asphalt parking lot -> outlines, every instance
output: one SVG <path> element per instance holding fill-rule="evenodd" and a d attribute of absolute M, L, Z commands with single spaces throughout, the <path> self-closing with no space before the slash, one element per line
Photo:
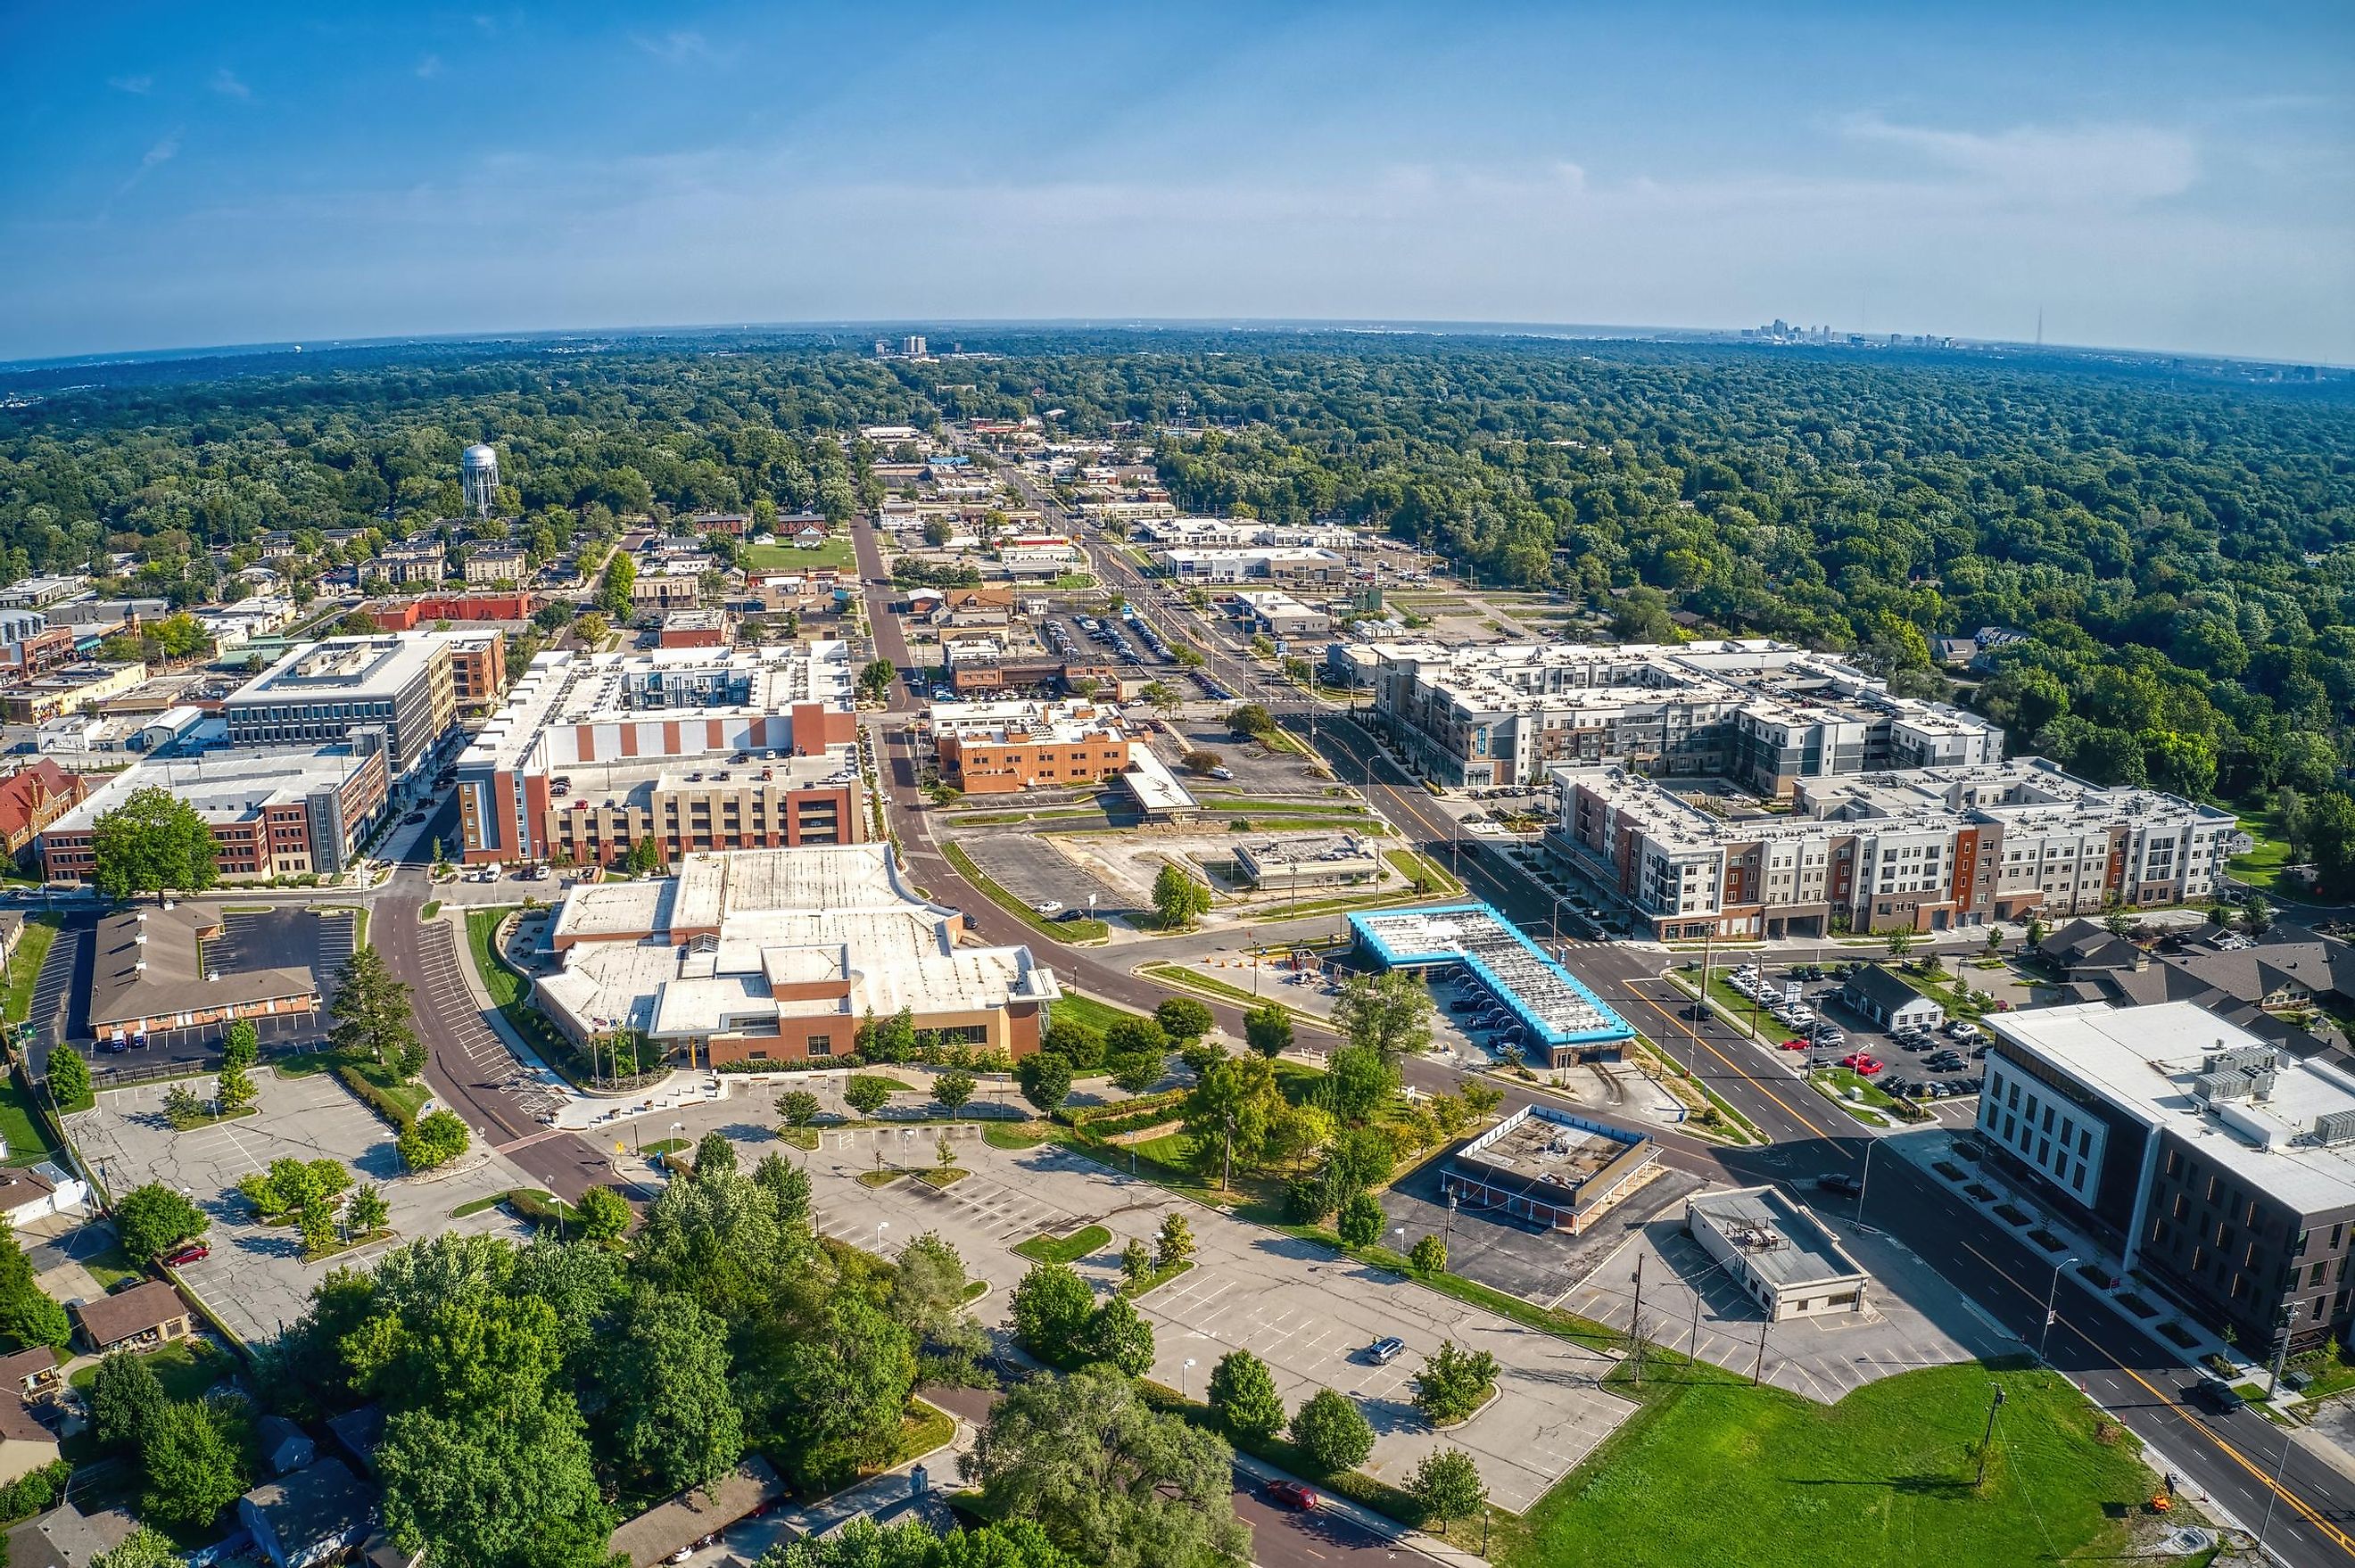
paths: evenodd
<path fill-rule="evenodd" d="M 1011 1289 L 1030 1265 L 1007 1248 L 1042 1231 L 1063 1234 L 1092 1221 L 1113 1232 L 1114 1241 L 1078 1268 L 1107 1292 L 1117 1278 L 1117 1253 L 1129 1237 L 1150 1239 L 1167 1212 L 1184 1212 L 1198 1240 L 1197 1267 L 1141 1298 L 1138 1308 L 1156 1327 L 1155 1380 L 1198 1393 L 1219 1357 L 1240 1346 L 1266 1360 L 1287 1404 L 1295 1405 L 1320 1386 L 1337 1388 L 1359 1401 L 1379 1435 L 1368 1471 L 1402 1484 L 1422 1455 L 1443 1445 L 1470 1452 L 1501 1507 L 1524 1509 L 1614 1430 L 1633 1408 L 1596 1386 L 1611 1360 L 1263 1228 L 1245 1224 L 1050 1147 L 1016 1154 L 968 1139 L 957 1145 L 957 1160 L 975 1174 L 940 1192 L 909 1180 L 869 1190 L 853 1179 L 874 1163 L 870 1135 L 854 1134 L 810 1157 L 817 1217 L 828 1235 L 887 1253 L 910 1237 L 934 1230 L 957 1245 L 975 1274 L 993 1285 L 977 1307 L 985 1321 L 1004 1322 Z M 1411 1406 L 1411 1376 L 1444 1339 L 1494 1353 L 1502 1367 L 1498 1397 L 1467 1422 L 1444 1434 L 1432 1431 Z M 1386 1367 L 1366 1361 L 1362 1348 L 1385 1335 L 1403 1339 L 1408 1351 Z M 913 1163 L 931 1164 L 931 1138 L 919 1135 Z M 886 1159 L 900 1160 L 899 1134 L 886 1133 Z"/>
<path fill-rule="evenodd" d="M 389 1130 L 327 1072 L 287 1080 L 266 1069 L 256 1072 L 259 1111 L 253 1115 L 185 1132 L 174 1132 L 160 1113 L 167 1083 L 150 1083 L 101 1093 L 94 1109 L 68 1118 L 70 1136 L 113 1193 L 155 1181 L 184 1191 L 212 1218 L 209 1257 L 180 1272 L 230 1329 L 248 1340 L 271 1338 L 304 1310 L 311 1289 L 336 1265 L 366 1262 L 402 1241 L 448 1231 L 521 1234 L 520 1227 L 496 1208 L 455 1220 L 451 1211 L 471 1200 L 535 1184 L 511 1163 L 475 1146 L 453 1176 L 406 1177 Z M 235 1187 L 240 1179 L 285 1157 L 337 1159 L 361 1181 L 379 1184 L 390 1207 L 394 1238 L 332 1259 L 306 1264 L 291 1227 L 260 1225 Z"/>
<path fill-rule="evenodd" d="M 1998 1329 L 1962 1294 L 1891 1236 L 1856 1224 L 1801 1194 L 1871 1278 L 1866 1313 L 1767 1323 L 1764 1314 L 1684 1230 L 1681 1203 L 1619 1238 L 1619 1245 L 1560 1307 L 1625 1328 L 1633 1320 L 1636 1259 L 1644 1256 L 1644 1325 L 1653 1341 L 1748 1376 L 1758 1362 L 1764 1330 L 1764 1381 L 1828 1404 L 1865 1383 L 1911 1370 L 2019 1353 L 2019 1343 Z"/>
<path fill-rule="evenodd" d="M 1293 795 L 1322 798 L 1326 782 L 1314 776 L 1308 759 L 1290 752 L 1267 750 L 1255 741 L 1235 735 L 1220 717 L 1199 719 L 1180 716 L 1164 721 L 1181 738 L 1178 743 L 1170 742 L 1165 731 L 1159 754 L 1174 768 L 1184 752 L 1198 750 L 1216 753 L 1235 776 L 1227 782 L 1186 776 L 1198 794 L 1257 797 Z M 1220 715 L 1231 709 L 1231 704 L 1220 709 Z"/>
<path fill-rule="evenodd" d="M 1050 901 L 1085 912 L 1091 894 L 1097 898 L 1096 912 L 1101 916 L 1127 912 L 1136 906 L 1134 898 L 1111 883 L 1092 875 L 1043 839 L 1017 832 L 981 831 L 958 835 L 954 840 L 982 871 L 1028 905 Z"/>
<path fill-rule="evenodd" d="M 1805 1054 L 1808 1066 L 1828 1068 L 1852 1052 L 1864 1051 L 1909 1082 L 1950 1082 L 1966 1086 L 1965 1095 L 1923 1102 L 1933 1107 L 1967 1102 L 1983 1074 L 1983 1062 L 1968 1060 L 1968 1050 L 1940 1031 L 1933 1043 L 1910 1052 L 1888 1033 L 1840 1000 L 1840 980 L 1801 981 L 1803 1000 L 1822 1020 L 1840 1028 L 1845 1037 L 1839 1046 L 1817 1049 Z M 1755 1018 L 1760 1049 L 1791 1065 L 1801 1061 L 1800 1052 L 1782 1052 L 1779 1042 L 1798 1033 L 1761 1008 L 1744 1008 L 1734 1017 L 1745 1027 Z M 1949 1045 L 1966 1052 L 1965 1068 L 1942 1072 L 1926 1067 L 1925 1059 Z M 1791 977 L 1788 965 L 1774 965 L 1765 972 L 1768 983 L 1778 987 Z"/>
<path fill-rule="evenodd" d="M 1391 1189 L 1383 1203 L 1392 1227 L 1404 1227 L 1407 1246 L 1433 1232 L 1446 1238 L 1450 1269 L 1477 1282 L 1533 1301 L 1550 1302 L 1572 1290 L 1646 1222 L 1665 1213 L 1680 1212 L 1683 1198 L 1702 1185 L 1700 1176 L 1657 1164 L 1648 1180 L 1602 1215 L 1583 1234 L 1572 1235 L 1497 1211 L 1457 1210 L 1451 1220 L 1441 1185 L 1446 1161 L 1444 1157 L 1425 1163 Z"/>

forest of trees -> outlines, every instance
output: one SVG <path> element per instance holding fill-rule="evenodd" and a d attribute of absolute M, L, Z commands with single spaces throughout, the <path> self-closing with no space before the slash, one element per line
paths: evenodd
<path fill-rule="evenodd" d="M 1488 581 L 1566 591 L 1609 609 L 1622 635 L 1673 635 L 1671 612 L 1849 654 L 1923 696 L 1949 692 L 1926 639 L 1998 624 L 2028 634 L 1966 698 L 2031 748 L 2093 777 L 2276 808 L 2300 849 L 2341 882 L 2355 877 L 2355 803 L 2342 795 L 2355 692 L 2355 402 L 2343 381 L 2267 386 L 2175 375 L 2149 363 L 1408 335 L 1002 332 L 965 341 L 988 357 L 885 362 L 810 336 L 453 345 L 46 370 L 0 379 L 22 404 L 0 409 L 0 571 L 83 567 L 107 548 L 140 550 L 143 584 L 183 597 L 211 571 L 204 550 L 275 528 L 320 528 L 455 511 L 457 451 L 473 440 L 496 443 L 524 539 L 546 546 L 655 507 L 812 507 L 839 517 L 874 498 L 856 425 L 1051 413 L 1054 429 L 1152 440 L 1171 493 L 1189 510 L 1357 518 L 1437 548 Z"/>

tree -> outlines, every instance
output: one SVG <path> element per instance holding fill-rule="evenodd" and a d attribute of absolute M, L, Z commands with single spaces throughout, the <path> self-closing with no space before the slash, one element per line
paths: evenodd
<path fill-rule="evenodd" d="M 1254 738 L 1262 737 L 1275 730 L 1275 724 L 1268 709 L 1259 703 L 1243 703 L 1231 709 L 1227 716 L 1227 721 L 1231 731 L 1237 735 Z"/>
<path fill-rule="evenodd" d="M 933 1083 L 933 1100 L 949 1115 L 954 1115 L 970 1102 L 979 1085 L 974 1073 L 961 1070 L 954 1070 L 938 1075 Z"/>
<path fill-rule="evenodd" d="M 649 1489 L 664 1492 L 714 1483 L 735 1467 L 744 1448 L 743 1415 L 730 1388 L 731 1361 L 726 1342 L 729 1327 L 689 1296 L 640 1285 L 620 1313 L 598 1381 L 611 1398 L 604 1420 L 614 1451 L 637 1476 L 654 1483 Z"/>
<path fill-rule="evenodd" d="M 209 1115 L 206 1104 L 185 1083 L 175 1083 L 166 1088 L 164 1099 L 164 1113 L 169 1125 L 175 1130 L 188 1130 L 207 1121 Z"/>
<path fill-rule="evenodd" d="M 214 887 L 218 880 L 216 843 L 209 827 L 195 808 L 163 787 L 151 785 L 133 790 L 121 805 L 99 815 L 91 827 L 92 882 L 108 898 L 128 900 L 144 892 L 196 892 Z"/>
<path fill-rule="evenodd" d="M 397 1150 L 411 1171 L 433 1169 L 464 1154 L 470 1141 L 470 1133 L 464 1121 L 453 1111 L 443 1108 L 429 1112 L 396 1140 Z"/>
<path fill-rule="evenodd" d="M 331 1010 L 335 1022 L 328 1038 L 333 1048 L 350 1056 L 369 1058 L 407 1078 L 414 1075 L 424 1061 L 411 1008 L 411 987 L 395 977 L 380 954 L 371 946 L 357 947 L 339 973 Z"/>
<path fill-rule="evenodd" d="M 1121 1266 L 1124 1286 L 1132 1292 L 1143 1286 L 1155 1273 L 1153 1253 L 1143 1240 L 1131 1237 L 1123 1250 Z"/>
<path fill-rule="evenodd" d="M 983 1506 L 992 1518 L 1034 1520 L 1059 1546 L 1089 1563 L 1151 1568 L 1243 1568 L 1250 1556 L 1250 1534 L 1232 1514 L 1232 1450 L 1224 1440 L 1173 1413 L 1158 1413 L 1143 1403 L 1131 1379 L 1107 1368 L 1091 1368 L 1062 1378 L 1036 1378 L 1011 1391 L 994 1411 L 966 1464 L 965 1475 L 982 1488 Z"/>
<path fill-rule="evenodd" d="M 2243 908 L 2243 921 L 2251 936 L 2262 937 L 2271 929 L 2273 923 L 2272 904 L 2262 895 L 2252 891 L 2245 899 Z"/>
<path fill-rule="evenodd" d="M 1465 1083 L 1459 1095 L 1465 1108 L 1469 1124 L 1477 1125 L 1494 1115 L 1501 1106 L 1504 1097 L 1502 1090 L 1493 1085 L 1475 1081 Z"/>
<path fill-rule="evenodd" d="M 637 576 L 634 561 L 628 553 L 617 550 L 613 555 L 601 583 L 596 602 L 600 609 L 614 619 L 626 621 L 633 609 L 633 592 Z"/>
<path fill-rule="evenodd" d="M 1447 1256 L 1445 1243 L 1439 1232 L 1428 1232 L 1414 1243 L 1409 1253 L 1410 1264 L 1416 1272 L 1427 1275 L 1440 1274 L 1445 1271 Z"/>
<path fill-rule="evenodd" d="M 1414 975 L 1403 969 L 1393 969 L 1378 976 L 1354 976 L 1344 982 L 1334 1009 L 1334 1023 L 1353 1047 L 1377 1051 L 1386 1061 L 1394 1063 L 1401 1055 L 1424 1051 L 1430 1043 L 1433 1008 L 1427 987 Z"/>
<path fill-rule="evenodd" d="M 2129 909 L 2120 906 L 2112 909 L 2104 916 L 2104 926 L 2110 935 L 2121 938 L 2130 937 L 2137 924 L 2136 915 Z"/>
<path fill-rule="evenodd" d="M 697 1180 L 707 1177 L 733 1176 L 738 1170 L 738 1151 L 724 1134 L 715 1129 L 703 1135 L 697 1144 L 693 1157 L 693 1168 Z"/>
<path fill-rule="evenodd" d="M 136 1445 L 148 1423 L 169 1401 L 155 1371 L 144 1358 L 129 1350 L 109 1352 L 99 1363 L 88 1396 L 92 1435 L 102 1448 L 112 1449 Z"/>
<path fill-rule="evenodd" d="M 1071 1090 L 1073 1076 L 1070 1064 L 1059 1056 L 1041 1051 L 1023 1060 L 1018 1066 L 1018 1078 L 1025 1099 L 1042 1114 L 1050 1114 L 1063 1104 Z"/>
<path fill-rule="evenodd" d="M 1327 1077 L 1317 1087 L 1327 1106 L 1337 1117 L 1350 1123 L 1366 1123 L 1380 1111 L 1397 1092 L 1400 1081 L 1397 1070 L 1374 1048 L 1352 1045 L 1333 1051 L 1328 1060 Z"/>
<path fill-rule="evenodd" d="M 1380 1202 L 1369 1191 L 1359 1189 L 1349 1194 L 1342 1202 L 1336 1223 L 1337 1234 L 1344 1244 L 1355 1248 L 1369 1247 L 1381 1239 L 1386 1224 L 1386 1217 Z"/>
<path fill-rule="evenodd" d="M 1892 960 L 1902 959 L 1916 944 L 1916 934 L 1911 928 L 1900 927 L 1892 929 L 1886 933 L 1886 946 L 1890 956 Z"/>
<path fill-rule="evenodd" d="M 1207 885 L 1171 862 L 1165 862 L 1156 880 L 1153 891 L 1153 904 L 1162 928 L 1181 931 L 1209 911 L 1212 901 Z"/>
<path fill-rule="evenodd" d="M 201 1237 L 209 1228 L 209 1219 L 185 1195 L 165 1184 L 150 1182 L 123 1194 L 115 1203 L 115 1230 L 124 1250 L 131 1257 L 143 1263 L 153 1262 L 186 1242 Z"/>
<path fill-rule="evenodd" d="M 1434 1426 L 1463 1421 L 1480 1408 L 1494 1391 L 1498 1367 L 1494 1356 L 1485 1350 L 1468 1351 L 1451 1340 L 1444 1342 L 1412 1380 L 1415 1385 L 1414 1404 Z"/>
<path fill-rule="evenodd" d="M 573 623 L 573 633 L 578 641 L 587 647 L 593 649 L 600 647 L 612 634 L 611 623 L 605 614 L 597 611 L 588 611 L 580 615 Z"/>
<path fill-rule="evenodd" d="M 953 1337 L 964 1319 L 965 1295 L 970 1283 L 968 1272 L 956 1247 L 936 1232 L 927 1232 L 909 1241 L 894 1261 L 889 1300 L 890 1315 L 920 1342 L 940 1342 Z"/>
<path fill-rule="evenodd" d="M 306 1256 L 317 1256 L 332 1251 L 337 1243 L 336 1208 L 332 1202 L 325 1199 L 314 1199 L 303 1204 L 295 1213 L 294 1221 Z"/>
<path fill-rule="evenodd" d="M 890 697 L 898 679 L 897 667 L 889 659 L 878 657 L 869 661 L 861 668 L 858 682 L 860 695 L 871 702 L 882 702 Z"/>
<path fill-rule="evenodd" d="M 1128 1053 L 1113 1059 L 1109 1064 L 1114 1083 L 1126 1093 L 1142 1094 L 1154 1087 L 1166 1073 L 1166 1058 L 1158 1052 Z"/>
<path fill-rule="evenodd" d="M 1162 1001 L 1155 1009 L 1154 1019 L 1169 1040 L 1181 1043 L 1200 1039 L 1209 1033 L 1216 1023 L 1211 1010 L 1203 1003 L 1188 997 L 1171 997 Z"/>
<path fill-rule="evenodd" d="M 926 518 L 922 527 L 922 536 L 929 546 L 935 549 L 945 548 L 953 536 L 949 523 L 943 517 L 933 516 Z"/>
<path fill-rule="evenodd" d="M 867 1074 L 851 1074 L 844 1091 L 844 1098 L 847 1104 L 862 1116 L 871 1118 L 890 1101 L 894 1088 L 892 1082 L 878 1075 Z"/>
<path fill-rule="evenodd" d="M 1438 1521 L 1443 1533 L 1456 1521 L 1476 1516 L 1487 1502 L 1487 1493 L 1472 1457 L 1455 1449 L 1436 1449 L 1423 1456 L 1406 1488 L 1423 1509 L 1426 1519 Z"/>
<path fill-rule="evenodd" d="M 1376 1436 L 1369 1422 L 1348 1397 L 1330 1388 L 1319 1390 L 1293 1413 L 1289 1429 L 1291 1440 L 1324 1474 L 1336 1474 L 1353 1469 L 1369 1456 Z"/>
<path fill-rule="evenodd" d="M 1985 943 L 1985 951 L 1991 957 L 2000 953 L 2003 937 L 2000 928 L 1991 926 L 1987 931 Z"/>
<path fill-rule="evenodd" d="M 1138 699 L 1153 709 L 1156 712 L 1166 714 L 1182 708 L 1183 699 L 1168 683 L 1161 680 L 1154 680 L 1146 683 L 1138 692 Z"/>
<path fill-rule="evenodd" d="M 1106 1363 L 1133 1377 L 1142 1377 L 1151 1370 L 1156 1349 L 1151 1328 L 1126 1296 L 1116 1294 L 1103 1300 L 1089 1317 L 1081 1334 L 1078 1348 L 1081 1357 L 1087 1361 Z"/>
<path fill-rule="evenodd" d="M 807 1127 L 815 1119 L 820 1111 L 820 1101 L 815 1093 L 807 1090 L 794 1089 L 780 1093 L 775 1098 L 774 1107 L 779 1117 L 790 1127 Z"/>
<path fill-rule="evenodd" d="M 226 1115 L 242 1108 L 252 1102 L 259 1092 L 249 1072 L 244 1066 L 225 1062 L 217 1074 L 215 1102 L 220 1113 Z"/>
<path fill-rule="evenodd" d="M 1292 1047 L 1295 1036 L 1294 1026 L 1289 1014 L 1280 1003 L 1270 1002 L 1252 1008 L 1244 1016 L 1246 1040 L 1252 1049 L 1272 1059 Z"/>
<path fill-rule="evenodd" d="M 570 1396 L 518 1378 L 495 1389 L 494 1403 L 475 1410 L 453 1412 L 435 1406 L 399 1410 L 390 1416 L 376 1457 L 387 1530 L 406 1550 L 430 1551 L 432 1562 L 495 1568 L 546 1568 L 606 1561 L 614 1516 L 602 1498 L 579 1412 Z"/>
<path fill-rule="evenodd" d="M 627 1200 L 612 1188 L 600 1185 L 587 1188 L 576 1205 L 582 1236 L 591 1243 L 611 1246 L 621 1241 L 634 1218 Z"/>
<path fill-rule="evenodd" d="M 1067 1018 L 1052 1017 L 1042 1034 L 1041 1051 L 1060 1058 L 1074 1072 L 1092 1071 L 1103 1065 L 1108 1049 L 1103 1032 L 1089 1025 Z"/>
<path fill-rule="evenodd" d="M 1266 1364 L 1250 1351 L 1238 1349 L 1223 1356 L 1214 1367 L 1209 1381 L 1207 1399 L 1211 1410 L 1230 1431 L 1244 1438 L 1263 1440 L 1273 1436 L 1283 1426 L 1286 1411 Z"/>
<path fill-rule="evenodd" d="M 361 1237 L 371 1235 L 386 1228 L 389 1221 L 389 1207 L 380 1187 L 373 1183 L 362 1183 L 354 1189 L 345 1206 L 344 1214 L 346 1226 L 351 1234 Z"/>
<path fill-rule="evenodd" d="M 61 1112 L 83 1108 L 92 1096 L 91 1078 L 87 1063 L 74 1048 L 60 1041 L 51 1048 L 47 1064 L 47 1087 L 54 1104 Z"/>
<path fill-rule="evenodd" d="M 12 1341 L 19 1349 L 43 1346 L 59 1349 L 70 1342 L 71 1324 L 63 1307 L 40 1289 L 31 1266 L 5 1216 L 0 1216 L 0 1337 Z"/>
<path fill-rule="evenodd" d="M 240 1018 L 232 1021 L 224 1036 L 222 1051 L 224 1067 L 251 1068 L 259 1060 L 258 1030 L 251 1019 Z"/>
<path fill-rule="evenodd" d="M 1224 765 L 1222 756 L 1216 752 L 1199 748 L 1187 750 L 1180 757 L 1181 765 L 1189 771 L 1198 774 L 1207 775 Z"/>
<path fill-rule="evenodd" d="M 1158 1269 L 1167 1270 L 1191 1259 L 1197 1250 L 1188 1221 L 1183 1214 L 1173 1211 L 1165 1217 L 1156 1232 L 1154 1262 Z"/>
<path fill-rule="evenodd" d="M 248 1488 L 248 1480 L 241 1457 L 222 1420 L 210 1404 L 200 1402 L 165 1403 L 142 1423 L 138 1437 L 144 1483 L 138 1509 L 144 1518 L 193 1530 L 207 1526 Z"/>
<path fill-rule="evenodd" d="M 2032 951 L 2040 947 L 2049 932 L 2049 927 L 2040 915 L 2031 915 L 2026 925 L 2024 934 L 2026 945 Z"/>
<path fill-rule="evenodd" d="M 1017 1340 L 1042 1359 L 1052 1360 L 1065 1353 L 1075 1343 L 1092 1309 L 1093 1295 L 1084 1281 L 1065 1264 L 1034 1264 L 1014 1290 L 1010 1304 Z"/>
<path fill-rule="evenodd" d="M 1234 1153 L 1241 1151 L 1247 1166 L 1256 1160 L 1284 1101 L 1269 1061 L 1255 1056 L 1223 1059 L 1201 1074 L 1181 1105 L 1185 1127 L 1202 1149 L 1219 1151 L 1222 1182 Z"/>

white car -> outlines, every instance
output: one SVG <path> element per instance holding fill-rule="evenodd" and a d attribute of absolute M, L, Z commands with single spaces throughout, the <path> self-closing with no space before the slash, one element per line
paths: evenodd
<path fill-rule="evenodd" d="M 1060 901 L 1050 900 L 1040 901 L 1033 906 L 1036 912 L 1042 916 L 1050 916 L 1060 912 L 1064 906 Z"/>

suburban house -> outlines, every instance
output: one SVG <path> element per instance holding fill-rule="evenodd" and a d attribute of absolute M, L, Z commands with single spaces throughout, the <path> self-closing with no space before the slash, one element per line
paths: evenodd
<path fill-rule="evenodd" d="M 330 1456 L 293 1473 L 254 1488 L 238 1501 L 238 1515 L 274 1568 L 305 1568 L 343 1556 L 367 1541 L 376 1524 L 378 1494 L 340 1460 Z"/>
<path fill-rule="evenodd" d="M 1894 972 L 1880 965 L 1861 965 L 1850 973 L 1842 990 L 1842 999 L 1853 1009 L 1886 1029 L 1936 1029 L 1945 1020 L 1945 1008 L 1934 999 L 1917 991 Z"/>
<path fill-rule="evenodd" d="M 32 1402 L 49 1397 L 65 1385 L 65 1380 L 57 1353 L 47 1346 L 35 1346 L 0 1359 L 0 1387 L 16 1393 L 22 1401 Z"/>
<path fill-rule="evenodd" d="M 4 1486 L 58 1461 L 60 1456 L 59 1437 L 37 1420 L 29 1407 L 18 1401 L 0 1399 L 0 1486 Z"/>
<path fill-rule="evenodd" d="M 69 1502 L 8 1529 L 5 1538 L 8 1568 L 88 1568 L 97 1558 L 114 1548 L 133 1532 L 139 1522 L 126 1510 L 115 1507 L 87 1515 Z"/>
<path fill-rule="evenodd" d="M 144 1350 L 188 1336 L 192 1329 L 190 1310 L 175 1287 L 163 1281 L 150 1281 L 121 1293 L 74 1304 L 69 1307 L 88 1349 L 100 1355 L 117 1349 Z"/>
<path fill-rule="evenodd" d="M 12 1226 L 22 1226 L 49 1215 L 80 1208 L 90 1197 L 88 1185 L 52 1161 L 42 1160 L 27 1167 L 0 1168 L 0 1212 Z"/>
<path fill-rule="evenodd" d="M 756 1508 L 783 1495 L 783 1484 L 769 1462 L 756 1455 L 748 1458 L 712 1487 L 681 1492 L 617 1527 L 610 1541 L 611 1552 L 627 1557 L 632 1568 L 650 1568 L 709 1535 L 716 1534 L 749 1516 Z"/>

